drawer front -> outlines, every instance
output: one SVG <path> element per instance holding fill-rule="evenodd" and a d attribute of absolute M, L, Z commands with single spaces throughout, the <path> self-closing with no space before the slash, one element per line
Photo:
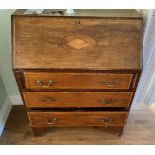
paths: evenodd
<path fill-rule="evenodd" d="M 38 73 L 30 72 L 25 72 L 24 74 L 25 78 L 25 82 L 27 90 L 28 89 L 53 89 L 129 89 L 133 75 L 131 74 L 111 74 L 113 73 L 108 74 L 102 73 L 52 73 L 42 72 Z"/>
<path fill-rule="evenodd" d="M 128 113 L 126 112 L 28 112 L 28 115 L 30 120 L 31 126 L 38 127 L 42 127 L 59 126 L 123 126 L 126 120 Z"/>
<path fill-rule="evenodd" d="M 36 107 L 46 108 L 49 107 L 93 107 L 128 107 L 130 103 L 133 93 L 131 92 L 24 92 L 23 94 L 27 107 L 31 108 Z"/>

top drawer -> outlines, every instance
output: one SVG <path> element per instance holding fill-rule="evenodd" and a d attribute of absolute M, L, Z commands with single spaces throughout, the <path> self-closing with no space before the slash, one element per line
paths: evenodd
<path fill-rule="evenodd" d="M 25 82 L 26 88 L 29 89 L 129 89 L 132 79 L 133 75 L 131 74 L 124 74 L 108 73 L 110 74 L 104 73 L 63 73 L 39 72 L 24 72 Z"/>

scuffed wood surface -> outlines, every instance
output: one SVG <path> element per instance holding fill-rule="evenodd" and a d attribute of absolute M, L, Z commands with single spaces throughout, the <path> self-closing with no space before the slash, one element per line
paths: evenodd
<path fill-rule="evenodd" d="M 13 28 L 12 30 L 13 34 L 13 64 L 14 68 L 68 68 L 101 69 L 141 69 L 141 61 L 140 59 L 141 43 L 142 19 L 120 19 L 102 18 L 96 19 L 95 17 L 90 19 L 88 18 L 69 18 L 43 17 L 13 16 L 12 24 Z"/>

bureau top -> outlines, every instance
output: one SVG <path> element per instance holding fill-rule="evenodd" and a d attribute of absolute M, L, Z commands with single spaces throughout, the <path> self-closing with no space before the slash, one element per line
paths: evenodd
<path fill-rule="evenodd" d="M 79 16 L 60 16 L 28 15 L 23 15 L 24 10 L 18 10 L 13 14 L 12 19 L 12 43 L 13 49 L 13 69 L 77 69 L 102 70 L 108 70 L 131 69 L 141 69 L 142 29 L 142 18 L 119 18 L 115 17 L 111 18 L 97 18 L 96 16 L 92 16 L 93 10 L 90 11 L 91 17 L 85 16 L 84 10 L 81 10 L 82 14 Z M 100 10 L 99 12 L 104 15 L 104 11 Z"/>
<path fill-rule="evenodd" d="M 74 14 L 66 13 L 68 12 L 64 9 L 42 9 L 36 10 L 38 9 L 31 10 L 23 9 L 19 9 L 15 11 L 13 15 L 23 16 L 21 15 L 28 16 L 49 16 L 56 17 L 60 16 L 61 17 L 70 17 L 68 16 L 77 17 L 119 17 L 136 18 L 141 18 L 141 14 L 136 11 L 137 10 L 131 9 L 74 9 Z"/>

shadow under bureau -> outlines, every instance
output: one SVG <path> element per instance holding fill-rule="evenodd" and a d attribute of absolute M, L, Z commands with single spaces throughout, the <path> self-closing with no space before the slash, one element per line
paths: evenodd
<path fill-rule="evenodd" d="M 75 10 L 74 16 L 66 15 L 63 11 L 59 14 L 24 14 L 25 10 L 17 10 L 12 16 L 12 39 L 13 61 L 13 70 L 22 98 L 26 108 L 32 130 L 35 136 L 39 136 L 46 129 L 50 127 L 61 126 L 100 126 L 118 135 L 122 134 L 124 126 L 126 122 L 142 69 L 141 59 L 142 43 L 142 19 L 132 10 L 117 13 L 113 16 L 108 16 L 105 10 Z"/>

